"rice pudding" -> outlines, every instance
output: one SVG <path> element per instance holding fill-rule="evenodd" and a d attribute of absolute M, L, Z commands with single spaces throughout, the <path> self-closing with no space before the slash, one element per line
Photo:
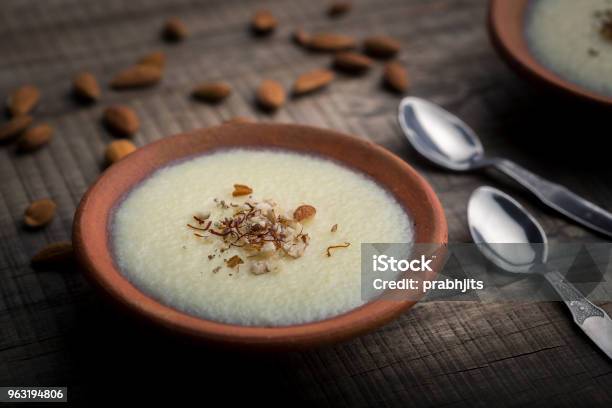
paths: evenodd
<path fill-rule="evenodd" d="M 591 91 L 612 96 L 612 0 L 591 0 L 587 1 L 565 0 L 532 0 L 527 13 L 526 26 L 526 38 L 531 52 L 542 64 L 562 77 Z"/>
<path fill-rule="evenodd" d="M 391 195 L 369 178 L 334 162 L 322 158 L 277 150 L 228 149 L 178 162 L 157 171 L 133 189 L 117 207 L 111 219 L 112 253 L 121 273 L 141 290 L 166 305 L 195 316 L 221 322 L 251 326 L 282 326 L 316 321 L 344 313 L 365 303 L 361 295 L 361 269 L 360 246 L 362 242 L 413 242 L 413 228 L 411 219 Z"/>

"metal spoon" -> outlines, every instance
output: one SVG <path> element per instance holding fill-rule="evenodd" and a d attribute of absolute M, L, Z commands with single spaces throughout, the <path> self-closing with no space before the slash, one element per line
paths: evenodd
<path fill-rule="evenodd" d="M 560 185 L 548 181 L 506 159 L 485 157 L 483 147 L 477 135 L 461 120 L 442 108 L 430 102 L 414 97 L 406 97 L 401 102 L 399 108 L 399 123 L 409 141 L 418 152 L 440 166 L 457 171 L 467 171 L 492 166 L 524 186 L 550 207 L 579 223 L 601 233 L 612 236 L 612 214 L 579 196 Z"/>
<path fill-rule="evenodd" d="M 547 262 L 547 238 L 543 230 L 536 220 L 515 200 L 506 194 L 491 187 L 480 187 L 472 193 L 468 206 L 468 223 L 473 240 L 488 259 L 501 268 L 513 273 L 534 273 L 534 265 Z M 612 359 L 612 321 L 606 312 L 589 301 L 557 271 L 551 270 L 542 274 L 567 305 L 573 316 L 575 323 Z M 515 243 L 523 245 L 495 245 L 495 243 Z"/>

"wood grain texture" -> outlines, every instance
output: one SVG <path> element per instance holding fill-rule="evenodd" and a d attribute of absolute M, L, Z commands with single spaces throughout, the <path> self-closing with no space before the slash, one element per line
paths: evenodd
<path fill-rule="evenodd" d="M 137 110 L 143 126 L 133 139 L 138 146 L 180 131 L 214 125 L 236 115 L 326 127 L 368 138 L 394 151 L 429 178 L 446 208 L 451 242 L 469 241 L 465 214 L 468 195 L 480 184 L 495 184 L 515 196 L 535 214 L 553 239 L 594 241 L 601 239 L 549 212 L 513 183 L 492 172 L 452 175 L 428 164 L 411 149 L 396 124 L 395 113 L 399 97 L 380 90 L 382 64 L 358 79 L 340 75 L 325 91 L 292 101 L 272 115 L 253 108 L 255 87 L 264 78 L 275 79 L 288 87 L 299 73 L 330 65 L 330 56 L 305 52 L 290 41 L 291 32 L 299 25 L 308 31 L 336 31 L 362 38 L 374 34 L 388 34 L 402 41 L 401 61 L 407 66 L 413 84 L 409 93 L 431 99 L 460 115 L 480 134 L 489 153 L 507 156 L 612 210 L 612 192 L 605 112 L 597 112 L 543 95 L 515 77 L 492 51 L 485 31 L 485 0 L 355 0 L 351 13 L 334 21 L 325 17 L 327 3 L 307 0 L 233 1 L 153 0 L 149 1 L 3 0 L 0 6 L 0 95 L 7 95 L 20 84 L 33 83 L 41 89 L 43 99 L 33 115 L 56 128 L 54 140 L 39 152 L 18 156 L 12 146 L 0 146 L 0 385 L 69 385 L 70 401 L 117 401 L 118 394 L 132 390 L 132 399 L 181 399 L 189 395 L 204 401 L 207 396 L 312 406 L 568 406 L 612 406 L 612 366 L 573 325 L 562 305 L 551 303 L 529 304 L 485 304 L 470 302 L 425 302 L 380 330 L 337 346 L 307 352 L 268 356 L 238 355 L 179 342 L 116 313 L 76 271 L 35 272 L 28 266 L 31 255 L 48 242 L 69 239 L 73 212 L 82 194 L 100 173 L 105 145 L 114 139 L 99 122 L 105 106 L 123 102 Z M 151 89 L 116 92 L 106 86 L 115 73 L 155 50 L 164 50 L 169 58 L 163 83 Z M 51 196 L 58 204 L 57 216 L 46 229 L 34 233 L 21 227 L 22 213 L 30 201 Z M 69 95 L 71 80 L 80 71 L 92 71 L 104 86 L 100 104 L 79 106 Z M 204 81 L 228 81 L 235 91 L 224 103 L 211 107 L 188 98 L 193 85 Z M 268 38 L 253 38 L 247 26 L 252 13 L 258 8 L 269 8 L 279 20 L 279 28 Z M 158 32 L 170 15 L 183 19 L 192 34 L 183 44 L 162 43 Z M 115 391 L 101 394 L 111 384 Z"/>

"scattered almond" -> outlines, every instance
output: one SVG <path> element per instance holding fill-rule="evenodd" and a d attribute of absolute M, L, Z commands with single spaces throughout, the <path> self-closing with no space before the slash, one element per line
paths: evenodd
<path fill-rule="evenodd" d="M 261 82 L 256 94 L 257 102 L 264 108 L 270 110 L 275 110 L 281 107 L 285 102 L 286 97 L 285 92 L 281 84 L 275 81 L 271 80 L 265 80 Z"/>
<path fill-rule="evenodd" d="M 307 32 L 300 28 L 298 28 L 293 32 L 293 36 L 292 37 L 295 43 L 296 43 L 301 46 L 306 47 L 307 47 L 310 40 L 310 36 Z"/>
<path fill-rule="evenodd" d="M 248 117 L 242 116 L 235 116 L 223 122 L 225 124 L 236 124 L 253 123 L 254 121 L 253 119 Z"/>
<path fill-rule="evenodd" d="M 331 230 L 330 230 L 332 233 L 337 231 L 338 227 L 338 224 L 334 224 L 331 228 Z"/>
<path fill-rule="evenodd" d="M 101 90 L 97 80 L 94 75 L 88 72 L 82 72 L 75 77 L 73 81 L 73 85 L 74 93 L 78 96 L 88 101 L 95 101 L 99 99 L 101 94 Z"/>
<path fill-rule="evenodd" d="M 384 36 L 375 36 L 369 37 L 364 40 L 364 49 L 366 53 L 374 57 L 383 58 L 389 58 L 394 56 L 400 51 L 401 45 L 399 41 L 388 36 Z"/>
<path fill-rule="evenodd" d="M 164 26 L 163 30 L 163 34 L 164 38 L 170 41 L 178 42 L 183 40 L 189 35 L 187 27 L 184 22 L 177 18 L 174 17 L 167 20 Z"/>
<path fill-rule="evenodd" d="M 237 255 L 235 255 L 230 258 L 230 259 L 226 261 L 226 265 L 230 268 L 233 268 L 239 265 L 239 264 L 243 264 L 245 262 Z"/>
<path fill-rule="evenodd" d="M 294 95 L 302 95 L 322 88 L 329 84 L 334 78 L 333 72 L 327 69 L 317 69 L 300 75 L 293 84 L 292 91 Z"/>
<path fill-rule="evenodd" d="M 342 34 L 326 33 L 319 33 L 311 36 L 307 44 L 310 49 L 317 51 L 332 52 L 348 50 L 355 48 L 356 42 L 354 38 Z"/>
<path fill-rule="evenodd" d="M 146 55 L 142 57 L 138 60 L 137 65 L 148 65 L 156 67 L 160 69 L 164 69 L 166 60 L 166 55 L 161 51 L 156 51 Z"/>
<path fill-rule="evenodd" d="M 123 136 L 130 136 L 137 132 L 140 126 L 140 122 L 138 117 L 134 110 L 127 106 L 121 105 L 115 105 L 107 108 L 104 112 L 104 121 L 111 130 Z"/>
<path fill-rule="evenodd" d="M 126 69 L 118 73 L 112 80 L 110 84 L 113 89 L 123 89 L 143 87 L 154 85 L 160 81 L 162 77 L 162 70 L 157 66 L 146 64 L 137 64 Z"/>
<path fill-rule="evenodd" d="M 193 91 L 192 95 L 197 99 L 205 101 L 214 103 L 219 102 L 229 96 L 231 92 L 231 88 L 230 85 L 224 82 L 212 82 L 208 83 L 203 83 L 197 86 Z"/>
<path fill-rule="evenodd" d="M 112 142 L 107 146 L 105 153 L 105 157 L 107 164 L 112 164 L 117 162 L 137 149 L 135 145 L 129 140 L 125 139 L 120 139 Z"/>
<path fill-rule="evenodd" d="M 54 216 L 56 211 L 56 205 L 54 201 L 50 199 L 41 199 L 32 202 L 25 211 L 24 216 L 24 222 L 28 227 L 35 228 L 42 227 L 50 223 Z"/>
<path fill-rule="evenodd" d="M 356 74 L 362 73 L 368 70 L 372 66 L 373 62 L 371 59 L 364 55 L 354 52 L 346 51 L 348 52 L 341 52 L 336 54 L 333 61 L 333 64 L 335 68 L 349 73 Z"/>
<path fill-rule="evenodd" d="M 73 249 L 71 241 L 61 241 L 59 242 L 51 243 L 34 255 L 31 261 L 32 266 L 37 267 L 41 267 L 57 265 L 67 263 L 73 259 Z"/>
<path fill-rule="evenodd" d="M 293 216 L 295 221 L 302 222 L 300 221 L 313 217 L 316 213 L 316 208 L 310 205 L 301 205 L 295 209 Z"/>
<path fill-rule="evenodd" d="M 347 1 L 336 1 L 330 5 L 327 11 L 327 14 L 331 17 L 339 17 L 347 13 L 351 10 L 352 6 L 352 3 Z"/>
<path fill-rule="evenodd" d="M 18 150 L 22 152 L 28 152 L 33 151 L 41 147 L 46 144 L 51 140 L 53 133 L 53 129 L 50 125 L 46 124 L 41 124 L 26 130 L 18 140 Z"/>
<path fill-rule="evenodd" d="M 241 184 L 234 184 L 234 191 L 232 192 L 232 196 L 236 197 L 238 196 L 242 196 L 251 194 L 254 191 L 249 186 Z"/>
<path fill-rule="evenodd" d="M 8 100 L 8 108 L 11 114 L 14 116 L 24 115 L 30 112 L 37 104 L 40 98 L 40 92 L 37 87 L 30 85 L 24 85 L 12 92 Z"/>
<path fill-rule="evenodd" d="M 1 126 L 0 127 L 0 143 L 7 142 L 13 139 L 19 135 L 31 124 L 33 120 L 31 116 L 25 115 L 20 115 L 13 118 Z"/>
<path fill-rule="evenodd" d="M 383 74 L 384 82 L 387 87 L 394 91 L 399 92 L 403 92 L 408 88 L 409 84 L 408 74 L 406 69 L 397 61 L 393 61 L 388 63 L 387 63 L 384 69 L 384 76 Z"/>
<path fill-rule="evenodd" d="M 270 11 L 266 10 L 260 10 L 255 13 L 252 19 L 251 23 L 251 27 L 254 32 L 258 34 L 267 34 L 273 31 L 277 26 L 277 20 Z"/>

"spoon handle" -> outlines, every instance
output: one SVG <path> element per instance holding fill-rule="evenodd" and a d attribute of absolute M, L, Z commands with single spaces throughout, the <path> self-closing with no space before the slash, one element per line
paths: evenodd
<path fill-rule="evenodd" d="M 496 168 L 528 189 L 547 205 L 575 221 L 583 225 L 608 236 L 612 236 L 612 214 L 589 201 L 581 197 L 562 186 L 546 180 L 513 162 L 503 159 L 493 161 L 493 164 Z"/>
<path fill-rule="evenodd" d="M 574 321 L 585 333 L 608 357 L 612 359 L 612 321 L 606 312 L 592 303 L 574 286 L 565 280 L 563 276 L 557 271 L 551 271 L 544 274 L 545 277 L 563 300 L 573 315 Z"/>

